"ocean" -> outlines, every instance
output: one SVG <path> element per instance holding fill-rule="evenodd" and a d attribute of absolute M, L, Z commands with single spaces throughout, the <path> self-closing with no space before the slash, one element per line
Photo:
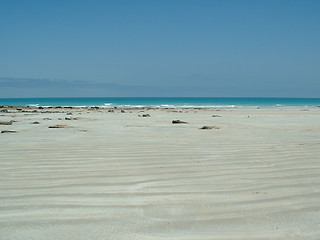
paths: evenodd
<path fill-rule="evenodd" d="M 160 108 L 207 108 L 218 109 L 247 108 L 320 108 L 320 98 L 221 98 L 209 97 L 211 98 L 191 97 L 102 97 L 82 98 L 77 98 L 0 98 L 0 105 L 24 106 L 37 107 L 64 106 L 83 107 L 91 107 L 112 108 L 116 107 L 121 108 L 141 108 L 145 107 Z"/>

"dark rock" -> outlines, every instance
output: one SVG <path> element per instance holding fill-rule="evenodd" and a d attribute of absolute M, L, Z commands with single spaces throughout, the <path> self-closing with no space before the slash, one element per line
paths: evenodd
<path fill-rule="evenodd" d="M 4 113 L 8 113 L 8 110 L 6 109 L 1 110 L 0 112 Z"/>
<path fill-rule="evenodd" d="M 41 124 L 37 121 L 33 122 L 31 123 L 33 124 Z"/>
<path fill-rule="evenodd" d="M 179 120 L 173 120 L 172 123 L 175 124 L 187 124 L 187 122 Z"/>
<path fill-rule="evenodd" d="M 114 110 L 113 109 L 109 109 L 108 112 L 112 112 L 113 114 Z"/>
<path fill-rule="evenodd" d="M 1 131 L 1 133 L 16 133 L 18 131 L 10 130 L 5 130 Z"/>
<path fill-rule="evenodd" d="M 43 120 L 53 120 L 50 118 L 43 118 Z"/>
<path fill-rule="evenodd" d="M 53 126 L 49 126 L 49 128 L 66 128 L 69 126 L 67 125 L 51 125 Z"/>
<path fill-rule="evenodd" d="M 37 108 L 39 109 L 44 109 L 44 108 L 40 106 L 40 107 Z"/>
<path fill-rule="evenodd" d="M 78 118 L 68 117 L 66 117 L 65 120 L 78 120 Z"/>
<path fill-rule="evenodd" d="M 68 111 L 67 115 L 73 115 L 73 113 L 69 112 Z"/>
<path fill-rule="evenodd" d="M 204 126 L 199 129 L 220 129 L 220 127 L 216 126 Z"/>
<path fill-rule="evenodd" d="M 121 110 L 121 113 L 125 113 L 125 111 L 123 110 Z"/>
<path fill-rule="evenodd" d="M 10 121 L 6 122 L 0 122 L 0 125 L 13 125 L 11 124 L 15 121 Z"/>
<path fill-rule="evenodd" d="M 142 115 L 137 115 L 140 117 L 151 117 L 150 114 L 144 114 Z"/>
<path fill-rule="evenodd" d="M 212 115 L 212 117 L 222 117 L 219 115 Z"/>

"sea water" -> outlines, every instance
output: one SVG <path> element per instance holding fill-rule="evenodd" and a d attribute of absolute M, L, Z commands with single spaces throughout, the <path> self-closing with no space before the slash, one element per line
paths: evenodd
<path fill-rule="evenodd" d="M 191 97 L 108 97 L 86 98 L 82 98 L 77 98 L 0 98 L 0 105 L 24 106 L 37 107 L 61 106 L 64 107 L 68 106 L 79 107 L 91 107 L 112 108 L 116 107 L 123 108 L 142 108 L 146 107 L 157 108 L 210 108 L 214 109 L 221 108 L 225 109 L 242 108 L 320 108 L 320 98 L 221 98 L 209 97 L 211 98 Z"/>

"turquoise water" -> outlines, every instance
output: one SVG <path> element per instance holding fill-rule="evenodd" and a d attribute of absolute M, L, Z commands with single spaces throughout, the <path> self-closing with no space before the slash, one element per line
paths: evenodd
<path fill-rule="evenodd" d="M 176 108 L 180 107 L 185 108 L 242 108 L 259 108 L 257 107 L 266 108 L 290 108 L 295 107 L 316 108 L 320 108 L 320 98 L 191 98 L 187 97 L 183 98 L 145 98 L 133 97 L 127 98 L 108 97 L 104 98 L 0 98 L 0 105 L 29 106 L 78 106 L 89 107 L 93 106 L 106 107 L 124 107 L 128 108 L 135 107 L 147 107 Z"/>

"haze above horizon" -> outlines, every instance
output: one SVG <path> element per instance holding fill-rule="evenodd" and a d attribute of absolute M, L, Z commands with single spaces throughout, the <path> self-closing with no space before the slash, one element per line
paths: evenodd
<path fill-rule="evenodd" d="M 320 1 L 313 0 L 299 1 L 282 0 L 278 1 L 211 1 L 207 0 L 197 1 L 149 1 L 145 0 L 129 1 L 41 1 L 32 0 L 28 1 L 4 0 L 0 2 L 0 98 L 19 97 L 126 97 L 130 96 L 155 97 L 320 97 Z"/>

